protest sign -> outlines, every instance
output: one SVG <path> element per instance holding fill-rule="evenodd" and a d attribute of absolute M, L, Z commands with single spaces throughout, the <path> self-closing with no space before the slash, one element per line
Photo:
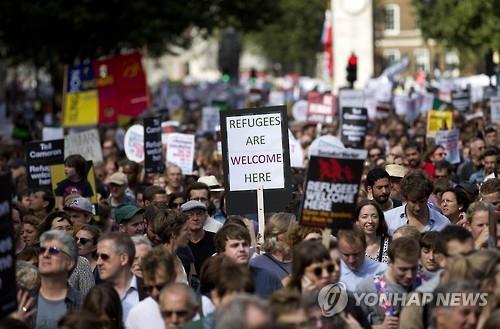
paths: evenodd
<path fill-rule="evenodd" d="M 364 100 L 365 96 L 363 90 L 345 89 L 341 89 L 339 92 L 339 98 L 338 96 L 339 104 L 339 108 L 348 107 L 364 107 Z"/>
<path fill-rule="evenodd" d="M 221 126 L 224 167 L 225 186 L 227 201 L 228 213 L 234 214 L 257 213 L 257 188 L 263 187 L 266 212 L 283 211 L 291 198 L 291 181 L 287 115 L 285 106 L 226 111 L 221 113 Z"/>
<path fill-rule="evenodd" d="M 290 155 L 290 159 L 291 167 L 302 168 L 304 167 L 304 153 L 301 145 L 299 141 L 298 141 L 290 130 L 288 130 L 289 136 Z"/>
<path fill-rule="evenodd" d="M 357 148 L 361 149 L 364 148 L 364 141 L 366 133 L 366 128 L 368 121 L 368 114 L 366 108 L 359 108 L 348 107 L 342 108 L 341 131 L 341 138 L 343 143 L 346 147 Z"/>
<path fill-rule="evenodd" d="M 329 94 L 321 95 L 320 93 L 312 92 L 308 94 L 308 99 L 307 120 L 308 122 L 317 123 L 329 124 L 333 123 L 334 118 L 336 110 L 336 99 L 334 95 Z"/>
<path fill-rule="evenodd" d="M 178 133 L 172 133 L 167 135 L 167 144 L 166 163 L 167 167 L 170 164 L 176 164 L 181 168 L 184 175 L 191 175 L 193 171 L 194 154 L 195 140 L 194 135 Z"/>
<path fill-rule="evenodd" d="M 1 319 L 17 309 L 16 287 L 15 250 L 15 237 L 11 213 L 11 209 L 12 191 L 14 190 L 12 177 L 10 171 L 0 174 L 0 203 L 0 292 L 0 317 Z"/>
<path fill-rule="evenodd" d="M 147 173 L 158 173 L 162 174 L 164 170 L 162 159 L 161 125 L 160 118 L 158 117 L 151 118 L 145 118 L 143 124 L 144 122 L 144 135 L 145 171 Z"/>
<path fill-rule="evenodd" d="M 215 127 L 219 124 L 220 120 L 219 113 L 219 108 L 215 106 L 206 106 L 202 108 L 202 131 L 205 132 L 215 132 Z"/>
<path fill-rule="evenodd" d="M 51 183 L 51 177 L 49 165 L 64 163 L 64 139 L 45 142 L 32 142 L 26 145 L 26 158 L 28 170 L 28 184 L 30 188 L 45 187 L 50 187 Z"/>
<path fill-rule="evenodd" d="M 419 95 L 416 100 L 416 107 L 418 112 L 420 113 L 427 112 L 433 109 L 434 99 L 434 95 L 431 93 L 424 93 L 423 95 Z"/>
<path fill-rule="evenodd" d="M 451 130 L 437 131 L 435 138 L 435 144 L 440 145 L 444 147 L 446 151 L 446 160 L 452 164 L 460 163 L 459 142 L 459 129 L 455 129 Z"/>
<path fill-rule="evenodd" d="M 144 161 L 144 126 L 136 124 L 130 127 L 125 134 L 124 143 L 124 147 L 125 153 L 128 159 L 135 162 L 140 162 Z"/>
<path fill-rule="evenodd" d="M 419 110 L 416 105 L 416 99 L 410 97 L 406 95 L 395 95 L 393 101 L 396 114 L 405 118 L 405 121 L 411 122 L 417 119 L 419 114 Z"/>
<path fill-rule="evenodd" d="M 492 97 L 490 101 L 491 111 L 491 122 L 494 124 L 500 122 L 500 96 L 496 97 Z"/>
<path fill-rule="evenodd" d="M 318 137 L 313 141 L 309 147 L 309 156 L 313 155 L 318 156 L 329 156 L 334 153 L 340 149 L 345 149 L 344 145 L 339 138 L 329 135 L 325 135 Z"/>
<path fill-rule="evenodd" d="M 268 105 L 271 106 L 276 106 L 283 105 L 286 103 L 285 98 L 285 92 L 280 90 L 272 90 L 271 92 L 270 90 Z"/>
<path fill-rule="evenodd" d="M 300 225 L 327 228 L 351 228 L 354 222 L 353 218 L 365 160 L 367 152 L 366 150 L 357 150 L 347 149 L 340 151 L 332 157 L 323 157 L 311 156 L 307 172 L 304 195 L 301 206 L 300 221 Z"/>
<path fill-rule="evenodd" d="M 169 121 L 165 121 L 161 123 L 162 131 L 162 144 L 166 144 L 167 142 L 167 140 L 168 134 L 173 133 L 178 131 L 180 125 L 178 121 L 175 121 L 171 120 Z"/>
<path fill-rule="evenodd" d="M 61 127 L 43 127 L 42 132 L 42 140 L 45 141 L 60 139 L 64 139 L 64 129 Z"/>
<path fill-rule="evenodd" d="M 453 113 L 450 111 L 429 111 L 427 119 L 427 138 L 431 138 L 435 137 L 436 133 L 441 130 L 448 130 L 453 128 Z"/>
<path fill-rule="evenodd" d="M 456 90 L 452 91 L 451 95 L 452 103 L 453 107 L 457 109 L 462 112 L 463 112 L 467 111 L 470 107 L 471 103 L 470 94 L 470 90 L 466 89 L 468 90 Z"/>
<path fill-rule="evenodd" d="M 295 120 L 298 121 L 306 121 L 307 119 L 307 114 L 308 102 L 305 100 L 299 100 L 293 105 L 292 110 L 292 114 Z"/>
<path fill-rule="evenodd" d="M 65 157 L 75 154 L 79 154 L 87 160 L 95 162 L 99 162 L 103 161 L 102 149 L 101 147 L 99 134 L 97 129 L 92 129 L 80 133 L 76 133 L 65 136 L 65 141 L 64 145 L 65 151 Z"/>

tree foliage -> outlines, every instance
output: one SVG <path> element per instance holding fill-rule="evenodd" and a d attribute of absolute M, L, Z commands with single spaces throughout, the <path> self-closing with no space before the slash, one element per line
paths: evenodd
<path fill-rule="evenodd" d="M 260 30 L 249 35 L 247 40 L 259 47 L 265 56 L 269 58 L 272 62 L 281 64 L 283 72 L 294 72 L 306 74 L 312 74 L 315 67 L 317 53 L 321 50 L 321 44 L 320 40 L 327 1 L 321 0 L 311 0 L 307 1 L 297 0 L 276 0 L 281 11 L 280 15 L 276 16 L 271 23 L 267 24 Z"/>
<path fill-rule="evenodd" d="M 2 0 L 0 4 L 0 47 L 3 57 L 20 61 L 31 61 L 43 66 L 47 62 L 71 63 L 74 59 L 94 58 L 119 52 L 123 49 L 133 49 L 146 47 L 151 54 L 162 54 L 172 45 L 187 45 L 190 37 L 189 33 L 192 28 L 207 34 L 216 29 L 231 25 L 236 28 L 245 31 L 258 29 L 277 13 L 274 1 L 260 0 L 179 0 L 54 0 Z"/>
<path fill-rule="evenodd" d="M 500 6 L 497 0 L 475 0 L 471 1 L 457 0 L 413 0 L 415 5 L 422 32 L 425 37 L 434 39 L 450 47 L 456 48 L 462 51 L 472 51 L 480 53 L 489 48 L 500 50 Z"/>

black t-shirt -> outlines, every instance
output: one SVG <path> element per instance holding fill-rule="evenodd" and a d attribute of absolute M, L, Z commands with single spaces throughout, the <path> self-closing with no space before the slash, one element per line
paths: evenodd
<path fill-rule="evenodd" d="M 55 192 L 56 196 L 65 197 L 71 194 L 78 194 L 83 197 L 88 198 L 94 195 L 92 188 L 90 184 L 87 180 L 82 180 L 78 182 L 73 182 L 68 179 L 64 179 L 58 183 Z"/>
<path fill-rule="evenodd" d="M 189 246 L 193 254 L 194 258 L 194 263 L 197 274 L 200 275 L 201 268 L 204 261 L 210 257 L 216 252 L 214 238 L 216 233 L 205 231 L 204 237 L 197 243 L 189 242 Z"/>

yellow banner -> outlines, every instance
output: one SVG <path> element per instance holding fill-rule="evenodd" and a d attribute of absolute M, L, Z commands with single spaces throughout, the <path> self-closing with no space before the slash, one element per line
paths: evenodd
<path fill-rule="evenodd" d="M 429 111 L 427 119 L 427 137 L 435 137 L 436 133 L 441 130 L 448 130 L 453 129 L 453 113 L 450 111 Z"/>
<path fill-rule="evenodd" d="M 98 124 L 99 110 L 98 95 L 97 90 L 89 90 L 75 93 L 71 93 L 69 92 L 65 94 L 63 120 L 63 126 L 66 127 L 87 126 Z"/>

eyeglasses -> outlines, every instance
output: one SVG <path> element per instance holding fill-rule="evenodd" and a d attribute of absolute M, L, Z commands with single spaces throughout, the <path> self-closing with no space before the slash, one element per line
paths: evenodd
<path fill-rule="evenodd" d="M 177 317 L 186 317 L 189 313 L 189 311 L 184 309 L 185 310 L 162 310 L 161 313 L 162 317 L 165 318 L 169 318 L 173 316 L 173 314 L 176 314 Z"/>
<path fill-rule="evenodd" d="M 61 253 L 66 253 L 64 250 L 56 246 L 44 247 L 46 246 L 40 246 L 39 251 L 40 251 L 40 255 L 44 255 L 46 252 L 47 250 L 49 255 L 53 256 L 57 255 Z"/>
<path fill-rule="evenodd" d="M 334 264 L 330 264 L 326 266 L 317 266 L 312 269 L 312 272 L 318 277 L 322 276 L 323 270 L 325 270 L 330 274 L 335 270 L 335 266 Z"/>
<path fill-rule="evenodd" d="M 97 253 L 96 255 L 97 259 L 101 258 L 104 261 L 106 261 L 110 259 L 110 255 L 103 253 Z"/>
<path fill-rule="evenodd" d="M 84 245 L 93 240 L 94 239 L 82 238 L 78 238 L 77 236 L 76 241 L 76 242 L 82 244 L 80 245 Z"/>

